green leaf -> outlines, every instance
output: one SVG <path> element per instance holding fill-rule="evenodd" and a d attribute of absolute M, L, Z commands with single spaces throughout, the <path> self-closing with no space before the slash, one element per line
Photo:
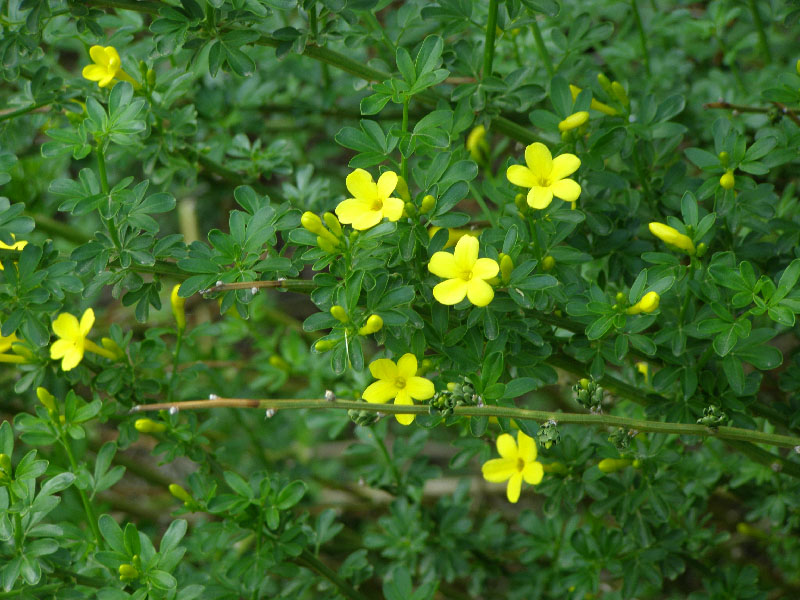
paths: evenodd
<path fill-rule="evenodd" d="M 436 35 L 430 35 L 425 38 L 417 54 L 415 64 L 416 74 L 417 78 L 438 68 L 441 63 L 441 56 L 444 44 L 442 38 Z"/>
<path fill-rule="evenodd" d="M 536 389 L 540 386 L 540 382 L 536 379 L 529 377 L 516 377 L 506 384 L 505 391 L 503 395 L 503 399 L 513 399 L 518 398 Z"/>
<path fill-rule="evenodd" d="M 800 259 L 794 259 L 783 272 L 777 286 L 775 291 L 769 300 L 769 306 L 774 306 L 788 294 L 795 286 L 800 276 Z"/>
<path fill-rule="evenodd" d="M 306 493 L 307 487 L 305 483 L 301 480 L 297 480 L 292 482 L 281 490 L 275 502 L 275 507 L 279 510 L 287 510 L 298 503 Z"/>

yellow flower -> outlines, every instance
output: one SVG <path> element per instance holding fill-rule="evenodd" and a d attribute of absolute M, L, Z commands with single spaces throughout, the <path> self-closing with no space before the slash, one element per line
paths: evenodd
<path fill-rule="evenodd" d="M 659 307 L 660 297 L 656 292 L 652 291 L 646 294 L 635 304 L 627 308 L 626 313 L 630 315 L 634 315 L 644 313 L 651 313 Z"/>
<path fill-rule="evenodd" d="M 537 451 L 535 440 L 519 430 L 516 442 L 510 434 L 501 434 L 497 440 L 497 450 L 502 458 L 492 459 L 483 464 L 482 469 L 483 476 L 488 482 L 501 483 L 508 480 L 507 491 L 507 497 L 510 502 L 516 503 L 519 499 L 523 478 L 528 484 L 537 485 L 542 481 L 544 472 L 542 464 L 536 461 Z"/>
<path fill-rule="evenodd" d="M 0 249 L 7 250 L 21 250 L 27 245 L 28 241 L 16 241 L 13 245 L 9 245 L 4 243 L 0 240 Z M 5 269 L 0 261 L 0 272 Z M 16 239 L 14 235 L 12 233 L 12 238 Z"/>
<path fill-rule="evenodd" d="M 391 196 L 397 186 L 398 180 L 397 174 L 391 171 L 386 171 L 381 175 L 376 183 L 368 172 L 362 169 L 356 169 L 346 178 L 346 187 L 353 197 L 342 202 L 336 207 L 335 212 L 341 223 L 350 224 L 357 230 L 366 230 L 376 225 L 385 217 L 392 221 L 396 221 L 401 218 L 404 206 L 403 200 Z"/>
<path fill-rule="evenodd" d="M 664 224 L 652 221 L 649 225 L 649 229 L 652 234 L 666 243 L 676 247 L 686 252 L 690 255 L 694 255 L 696 251 L 694 244 L 689 237 L 679 232 L 674 228 Z"/>
<path fill-rule="evenodd" d="M 586 123 L 589 119 L 589 113 L 586 111 L 580 111 L 570 115 L 559 123 L 558 127 L 561 132 L 565 132 L 579 127 Z"/>
<path fill-rule="evenodd" d="M 580 167 L 581 163 L 580 159 L 572 154 L 563 154 L 553 158 L 548 148 L 540 142 L 535 142 L 527 147 L 525 151 L 525 159 L 527 166 L 519 165 L 511 165 L 507 171 L 507 178 L 513 184 L 523 187 L 530 188 L 527 198 L 527 204 L 531 207 L 537 209 L 543 209 L 549 206 L 554 196 L 569 202 L 575 202 L 581 194 L 581 186 L 572 179 L 565 179 Z"/>
<path fill-rule="evenodd" d="M 461 238 L 467 235 L 478 238 L 484 229 L 466 229 L 448 228 L 448 239 L 444 246 L 445 249 L 455 246 Z M 428 229 L 429 238 L 432 239 L 434 236 L 442 227 L 434 226 Z"/>
<path fill-rule="evenodd" d="M 430 380 L 417 376 L 417 359 L 413 354 L 407 353 L 401 357 L 396 363 L 389 359 L 379 359 L 374 361 L 369 365 L 369 369 L 374 378 L 378 380 L 367 387 L 362 396 L 365 401 L 372 403 L 384 403 L 394 399 L 394 404 L 405 405 L 413 405 L 413 399 L 424 400 L 431 398 L 435 392 L 434 385 Z M 410 425 L 414 420 L 415 414 L 395 414 L 397 421 L 403 425 Z"/>
<path fill-rule="evenodd" d="M 719 183 L 723 189 L 727 190 L 733 189 L 735 182 L 734 174 L 732 169 L 728 169 L 720 178 Z"/>
<path fill-rule="evenodd" d="M 72 369 L 80 363 L 86 350 L 116 361 L 117 356 L 113 352 L 99 346 L 87 338 L 95 320 L 93 309 L 89 308 L 83 314 L 80 321 L 74 315 L 67 313 L 61 313 L 53 323 L 53 331 L 59 339 L 52 344 L 50 351 L 51 358 L 55 360 L 62 359 L 62 370 L 67 371 Z"/>
<path fill-rule="evenodd" d="M 466 141 L 466 147 L 473 161 L 479 164 L 483 164 L 487 162 L 489 155 L 489 146 L 486 137 L 486 131 L 484 125 L 479 125 L 473 129 L 469 134 Z"/>
<path fill-rule="evenodd" d="M 619 114 L 619 111 L 608 105 L 598 101 L 593 98 L 590 104 L 590 108 L 611 116 L 615 116 Z M 574 101 L 583 89 L 571 84 L 569 86 L 572 97 Z"/>
<path fill-rule="evenodd" d="M 91 81 L 96 81 L 101 88 L 108 87 L 115 79 L 119 79 L 127 81 L 136 87 L 140 85 L 122 69 L 121 60 L 117 50 L 112 46 L 103 47 L 98 45 L 90 47 L 90 56 L 94 63 L 84 67 L 82 71 L 82 76 Z"/>
<path fill-rule="evenodd" d="M 8 336 L 4 336 L 0 335 L 0 353 L 4 353 L 11 348 L 13 344 L 20 341 L 13 332 Z"/>
<path fill-rule="evenodd" d="M 459 239 L 453 255 L 447 252 L 437 252 L 432 256 L 427 268 L 433 274 L 446 280 L 436 285 L 433 290 L 433 294 L 436 300 L 445 305 L 454 305 L 460 303 L 466 296 L 474 306 L 486 306 L 491 302 L 494 296 L 494 290 L 485 280 L 495 277 L 499 271 L 499 265 L 495 260 L 488 258 L 478 258 L 479 248 L 479 242 L 475 237 L 466 236 Z"/>
<path fill-rule="evenodd" d="M 649 365 L 647 362 L 641 361 L 634 364 L 638 372 L 644 376 L 645 383 L 649 383 L 649 375 L 650 377 Z"/>

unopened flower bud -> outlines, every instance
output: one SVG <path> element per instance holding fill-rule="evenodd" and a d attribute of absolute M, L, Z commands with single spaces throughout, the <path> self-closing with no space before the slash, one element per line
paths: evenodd
<path fill-rule="evenodd" d="M 307 210 L 301 217 L 301 224 L 304 228 L 312 233 L 319 234 L 324 230 L 321 219 L 320 220 L 319 216 Z"/>
<path fill-rule="evenodd" d="M 291 370 L 289 363 L 281 357 L 277 355 L 271 355 L 268 360 L 269 364 L 274 367 L 283 371 L 288 372 Z"/>
<path fill-rule="evenodd" d="M 328 228 L 335 236 L 340 237 L 343 235 L 341 224 L 335 214 L 329 212 L 323 213 L 323 218 Z"/>
<path fill-rule="evenodd" d="M 142 433 L 152 434 L 163 433 L 168 428 L 165 424 L 156 422 L 148 418 L 141 418 L 136 420 L 134 425 L 136 430 Z"/>
<path fill-rule="evenodd" d="M 331 340 L 320 340 L 315 343 L 314 347 L 316 351 L 320 353 L 329 351 L 334 347 L 335 343 Z"/>
<path fill-rule="evenodd" d="M 557 462 L 546 463 L 542 463 L 543 472 L 548 473 L 563 474 L 567 473 L 567 468 L 563 463 L 555 461 Z"/>
<path fill-rule="evenodd" d="M 181 284 L 176 284 L 173 288 L 170 296 L 170 300 L 172 312 L 175 319 L 178 331 L 182 332 L 186 328 L 185 313 L 185 305 L 186 299 L 177 295 Z"/>
<path fill-rule="evenodd" d="M 148 69 L 146 73 L 145 79 L 149 88 L 154 88 L 156 84 L 156 72 L 152 69 Z"/>
<path fill-rule="evenodd" d="M 656 292 L 652 291 L 646 294 L 635 304 L 629 307 L 626 311 L 627 314 L 634 315 L 644 313 L 651 313 L 659 307 L 660 297 Z"/>
<path fill-rule="evenodd" d="M 593 98 L 590 104 L 590 108 L 611 116 L 615 116 L 619 114 L 618 110 L 608 105 L 598 101 Z M 573 101 L 578 97 L 582 89 L 571 84 L 569 86 Z"/>
<path fill-rule="evenodd" d="M 723 151 L 719 153 L 718 157 L 720 161 L 720 162 L 723 166 L 727 167 L 728 162 L 729 160 L 729 156 L 728 152 L 724 151 Z"/>
<path fill-rule="evenodd" d="M 617 292 L 615 296 L 615 301 L 619 304 L 624 303 L 626 298 L 625 294 L 621 292 Z"/>
<path fill-rule="evenodd" d="M 318 235 L 316 240 L 319 248 L 328 253 L 332 254 L 337 252 L 338 247 L 328 239 L 322 235 Z"/>
<path fill-rule="evenodd" d="M 598 468 L 604 473 L 613 473 L 623 469 L 631 465 L 632 461 L 629 459 L 621 459 L 607 458 L 599 461 Z"/>
<path fill-rule="evenodd" d="M 101 346 L 107 350 L 111 352 L 119 359 L 125 356 L 124 351 L 120 347 L 112 338 L 106 337 L 101 337 Z"/>
<path fill-rule="evenodd" d="M 417 209 L 413 202 L 408 201 L 404 205 L 404 216 L 414 218 L 417 214 Z"/>
<path fill-rule="evenodd" d="M 588 111 L 580 111 L 570 115 L 560 122 L 558 125 L 559 130 L 563 133 L 577 128 L 585 124 L 589 119 L 589 115 Z"/>
<path fill-rule="evenodd" d="M 734 174 L 732 169 L 728 169 L 720 178 L 719 182 L 722 188 L 726 190 L 730 190 L 734 188 L 735 182 Z"/>
<path fill-rule="evenodd" d="M 699 258 L 703 256 L 706 252 L 708 248 L 706 244 L 702 241 L 699 245 L 698 243 L 696 255 Z"/>
<path fill-rule="evenodd" d="M 488 162 L 490 149 L 486 137 L 486 129 L 482 124 L 472 129 L 468 137 L 466 143 L 466 147 L 473 161 L 479 164 L 484 164 Z"/>
<path fill-rule="evenodd" d="M 11 458 L 6 454 L 0 452 L 0 473 L 5 474 L 10 477 L 12 473 Z"/>
<path fill-rule="evenodd" d="M 402 176 L 398 176 L 395 191 L 398 197 L 406 202 L 410 202 L 411 198 L 408 186 L 406 181 Z"/>
<path fill-rule="evenodd" d="M 627 93 L 624 87 L 617 81 L 613 81 L 611 85 L 612 94 L 621 104 L 627 108 L 631 104 Z"/>
<path fill-rule="evenodd" d="M 180 500 L 186 503 L 194 501 L 192 497 L 183 487 L 178 484 L 173 483 L 168 486 L 169 491 L 171 495 Z"/>
<path fill-rule="evenodd" d="M 55 398 L 49 391 L 43 387 L 37 387 L 36 392 L 38 398 L 41 404 L 47 409 L 48 413 L 56 413 Z"/>
<path fill-rule="evenodd" d="M 641 361 L 635 364 L 637 371 L 644 376 L 645 382 L 649 382 L 649 375 L 650 377 L 649 369 L 649 365 L 647 362 Z"/>
<path fill-rule="evenodd" d="M 383 319 L 379 315 L 373 314 L 367 320 L 364 326 L 359 329 L 359 334 L 364 336 L 369 335 L 375 333 L 380 330 L 383 326 Z"/>
<path fill-rule="evenodd" d="M 520 193 L 516 194 L 514 202 L 518 210 L 524 213 L 528 210 L 528 207 L 525 194 Z"/>
<path fill-rule="evenodd" d="M 512 259 L 509 255 L 501 254 L 499 266 L 500 266 L 501 279 L 504 284 L 508 284 L 510 280 L 511 274 L 514 268 L 514 264 Z"/>
<path fill-rule="evenodd" d="M 423 197 L 420 208 L 420 214 L 425 214 L 431 212 L 434 208 L 436 203 L 436 199 L 430 194 Z"/>
<path fill-rule="evenodd" d="M 582 378 L 579 380 L 579 384 L 584 390 L 588 390 L 590 384 L 590 380 L 586 378 Z"/>
<path fill-rule="evenodd" d="M 120 580 L 125 581 L 137 579 L 139 576 L 139 571 L 133 565 L 125 563 L 119 566 L 118 570 L 120 575 Z"/>
<path fill-rule="evenodd" d="M 609 96 L 613 96 L 611 80 L 610 82 L 609 78 L 603 73 L 598 73 L 597 78 L 598 82 L 603 89 Z"/>
<path fill-rule="evenodd" d="M 652 234 L 666 243 L 676 247 L 686 252 L 690 255 L 694 255 L 696 251 L 694 244 L 688 236 L 682 234 L 672 227 L 658 222 L 650 222 L 649 229 Z"/>
<path fill-rule="evenodd" d="M 338 305 L 333 305 L 330 310 L 331 315 L 340 322 L 345 323 L 349 322 L 349 317 L 346 310 L 342 306 Z"/>
<path fill-rule="evenodd" d="M 555 259 L 551 256 L 547 255 L 542 260 L 542 269 L 545 271 L 549 271 L 553 269 L 556 263 Z"/>
<path fill-rule="evenodd" d="M 800 60 L 799 58 L 796 64 L 796 70 L 798 75 L 800 75 Z"/>
<path fill-rule="evenodd" d="M 433 361 L 429 359 L 423 359 L 420 363 L 417 372 L 417 376 L 422 376 L 431 371 L 434 365 Z"/>

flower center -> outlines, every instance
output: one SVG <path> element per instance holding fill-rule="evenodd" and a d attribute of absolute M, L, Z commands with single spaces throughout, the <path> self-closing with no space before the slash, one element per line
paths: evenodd
<path fill-rule="evenodd" d="M 394 382 L 396 387 L 399 389 L 403 389 L 406 385 L 406 381 L 405 378 L 401 377 L 397 377 Z"/>
<path fill-rule="evenodd" d="M 549 177 L 545 177 L 541 176 L 540 175 L 538 184 L 540 187 L 549 188 L 552 184 Z"/>
<path fill-rule="evenodd" d="M 469 270 L 465 270 L 461 272 L 460 277 L 462 279 L 466 281 L 470 281 L 473 277 L 473 273 L 471 269 Z"/>
<path fill-rule="evenodd" d="M 383 206 L 383 201 L 379 198 L 377 198 L 372 201 L 371 210 L 374 211 L 378 211 L 382 210 Z"/>
<path fill-rule="evenodd" d="M 522 458 L 518 458 L 516 467 L 519 472 L 523 471 L 525 467 L 525 463 L 523 459 Z"/>

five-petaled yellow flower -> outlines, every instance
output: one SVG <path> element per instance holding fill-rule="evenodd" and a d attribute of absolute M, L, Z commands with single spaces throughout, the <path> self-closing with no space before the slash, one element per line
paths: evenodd
<path fill-rule="evenodd" d="M 79 322 L 74 315 L 67 313 L 61 313 L 53 323 L 53 331 L 59 339 L 52 344 L 50 351 L 51 358 L 55 360 L 62 359 L 62 370 L 67 371 L 77 366 L 83 358 L 85 350 L 89 351 L 113 360 L 118 358 L 114 352 L 99 346 L 87 338 L 95 320 L 93 309 L 89 308 L 83 314 Z"/>
<path fill-rule="evenodd" d="M 537 209 L 543 209 L 549 206 L 554 196 L 568 202 L 575 202 L 581 194 L 581 187 L 576 181 L 566 178 L 575 172 L 581 165 L 580 159 L 572 154 L 563 154 L 553 158 L 549 149 L 543 143 L 535 142 L 527 147 L 525 151 L 525 159 L 527 166 L 519 165 L 511 165 L 507 171 L 507 178 L 513 184 L 530 189 L 527 196 L 527 202 L 530 207 Z"/>
<path fill-rule="evenodd" d="M 138 83 L 123 70 L 120 57 L 116 49 L 112 46 L 103 47 L 103 46 L 96 45 L 91 47 L 89 52 L 94 64 L 85 66 L 82 71 L 82 76 L 91 81 L 96 81 L 101 88 L 110 86 L 115 79 L 125 80 L 138 88 Z"/>
<path fill-rule="evenodd" d="M 403 200 L 391 196 L 398 184 L 398 175 L 391 171 L 386 171 L 381 175 L 376 183 L 368 172 L 359 168 L 346 177 L 346 187 L 354 197 L 343 201 L 336 207 L 335 212 L 341 223 L 350 224 L 357 230 L 366 230 L 378 224 L 384 217 L 391 221 L 398 221 L 403 214 L 404 204 Z"/>
<path fill-rule="evenodd" d="M 430 272 L 447 280 L 436 285 L 433 290 L 433 294 L 436 300 L 445 305 L 456 305 L 466 297 L 476 306 L 487 306 L 494 297 L 494 289 L 485 281 L 496 276 L 499 271 L 499 265 L 495 260 L 488 258 L 478 258 L 479 248 L 478 239 L 470 235 L 466 235 L 457 242 L 454 254 L 446 252 L 437 252 L 432 256 L 428 266 Z"/>
<path fill-rule="evenodd" d="M 378 380 L 367 387 L 363 394 L 363 399 L 371 403 L 384 403 L 394 399 L 394 404 L 405 405 L 413 405 L 413 399 L 420 400 L 425 400 L 433 397 L 435 390 L 433 383 L 429 380 L 423 377 L 416 376 L 418 367 L 417 359 L 412 353 L 406 353 L 396 363 L 389 359 L 377 359 L 369 365 L 370 373 Z M 403 425 L 410 425 L 414 420 L 415 414 L 395 414 L 397 421 Z"/>
<path fill-rule="evenodd" d="M 27 241 L 17 241 L 14 235 L 12 234 L 15 240 L 15 243 L 11 245 L 6 244 L 0 241 L 0 249 L 7 250 L 21 250 L 27 245 Z M 0 263 L 0 271 L 4 270 L 4 267 L 1 261 Z"/>
<path fill-rule="evenodd" d="M 483 464 L 482 469 L 483 476 L 488 482 L 501 483 L 508 480 L 507 491 L 507 497 L 510 502 L 516 503 L 519 499 L 523 478 L 528 484 L 537 485 L 542 481 L 544 471 L 542 464 L 536 461 L 537 451 L 535 440 L 519 430 L 516 442 L 510 434 L 501 434 L 497 441 L 497 448 L 501 458 L 490 460 Z"/>

